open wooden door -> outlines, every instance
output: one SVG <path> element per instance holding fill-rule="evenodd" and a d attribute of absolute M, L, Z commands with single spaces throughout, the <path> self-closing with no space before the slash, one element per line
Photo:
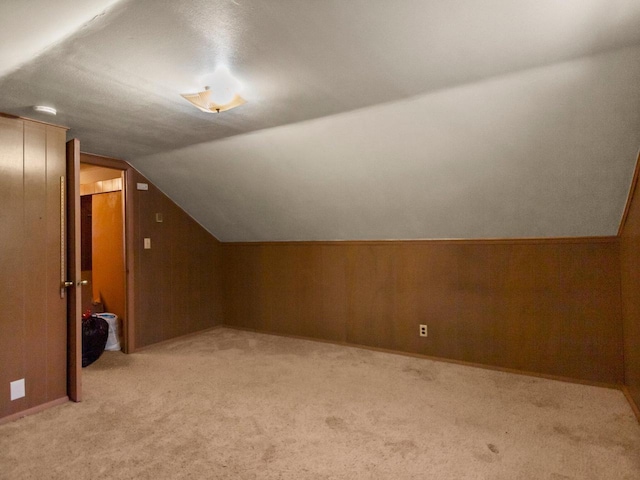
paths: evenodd
<path fill-rule="evenodd" d="M 82 305 L 82 298 L 81 261 L 80 202 L 79 184 L 80 162 L 80 142 L 75 138 L 66 143 L 66 158 L 67 162 L 66 173 L 66 235 L 67 281 L 65 282 L 67 295 L 68 335 L 68 395 L 71 400 L 77 402 L 81 401 L 82 393 L 81 375 L 82 371 L 82 331 L 81 327 Z"/>

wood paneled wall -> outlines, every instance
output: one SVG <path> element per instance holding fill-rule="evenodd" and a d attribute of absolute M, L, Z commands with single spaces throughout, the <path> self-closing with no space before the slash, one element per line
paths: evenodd
<path fill-rule="evenodd" d="M 623 383 L 622 335 L 618 243 L 614 237 L 601 239 L 518 241 L 330 242 L 222 244 L 225 261 L 225 324 L 270 332 L 298 335 L 394 350 L 589 381 L 619 384 Z M 418 336 L 418 324 L 428 324 L 428 338 Z"/>
<path fill-rule="evenodd" d="M 640 194 L 637 189 L 640 165 L 640 156 L 639 158 L 633 182 L 631 195 L 627 205 L 626 216 L 621 229 L 620 242 L 621 253 L 622 305 L 623 311 L 625 384 L 636 406 L 640 408 Z"/>
<path fill-rule="evenodd" d="M 67 394 L 67 336 L 66 299 L 60 299 L 61 271 L 61 245 L 60 241 L 61 217 L 60 177 L 65 175 L 65 129 L 21 119 L 0 117 L 0 263 L 1 267 L 0 284 L 0 418 L 8 416 L 65 398 Z M 10 402 L 10 382 L 25 378 L 26 396 Z"/>
<path fill-rule="evenodd" d="M 135 346 L 140 347 L 208 328 L 221 323 L 222 307 L 222 297 L 220 284 L 221 264 L 221 251 L 219 242 L 208 232 L 138 172 L 134 172 L 134 183 L 143 182 L 149 184 L 149 191 L 135 190 L 134 237 L 136 267 L 135 290 L 136 305 Z M 144 249 L 143 238 L 151 238 L 151 249 Z M 162 214 L 162 222 L 156 222 L 156 213 Z"/>

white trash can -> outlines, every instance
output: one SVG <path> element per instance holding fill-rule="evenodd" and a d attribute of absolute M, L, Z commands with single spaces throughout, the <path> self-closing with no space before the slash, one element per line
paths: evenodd
<path fill-rule="evenodd" d="M 103 319 L 108 323 L 109 327 L 109 331 L 107 341 L 105 347 L 105 351 L 118 351 L 122 349 L 119 342 L 119 337 L 118 316 L 112 313 L 100 313 L 94 315 Z"/>

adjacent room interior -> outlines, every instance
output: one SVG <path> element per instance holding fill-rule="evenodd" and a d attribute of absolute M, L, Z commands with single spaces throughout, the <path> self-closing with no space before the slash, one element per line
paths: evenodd
<path fill-rule="evenodd" d="M 640 5 L 636 0 L 496 1 L 489 7 L 473 1 L 315 1 L 89 0 L 0 5 L 0 252 L 4 276 L 0 277 L 0 469 L 12 478 L 53 476 L 85 478 L 203 477 L 203 471 L 220 478 L 514 478 L 634 478 L 640 474 L 640 244 Z M 107 352 L 87 369 L 80 368 L 82 314 L 97 308 L 117 315 L 122 351 Z M 62 447 L 77 442 L 83 456 Z"/>
<path fill-rule="evenodd" d="M 80 169 L 81 237 L 81 278 L 89 283 L 82 290 L 82 311 L 87 312 L 99 305 L 100 310 L 118 315 L 122 328 L 126 328 L 126 281 L 125 258 L 125 224 L 124 171 L 82 163 Z"/>

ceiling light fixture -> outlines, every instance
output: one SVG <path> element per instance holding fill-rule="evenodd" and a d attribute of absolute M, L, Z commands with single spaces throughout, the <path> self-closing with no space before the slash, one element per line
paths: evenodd
<path fill-rule="evenodd" d="M 207 85 L 203 91 L 191 94 L 181 94 L 181 96 L 187 100 L 203 112 L 211 113 L 215 112 L 219 113 L 239 106 L 247 102 L 238 94 L 242 88 L 241 83 L 235 78 L 231 74 L 227 67 L 218 67 L 212 75 L 206 77 Z"/>
<path fill-rule="evenodd" d="M 52 115 L 57 115 L 57 111 L 55 108 L 47 106 L 34 106 L 33 108 L 36 112 L 45 113 Z"/>

